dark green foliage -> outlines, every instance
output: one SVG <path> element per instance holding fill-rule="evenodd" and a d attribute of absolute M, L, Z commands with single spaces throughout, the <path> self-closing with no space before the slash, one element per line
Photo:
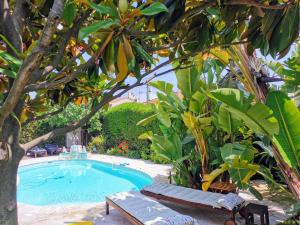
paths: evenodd
<path fill-rule="evenodd" d="M 130 158 L 137 159 L 141 158 L 140 152 L 138 151 L 129 151 L 128 154 L 129 159 Z"/>
<path fill-rule="evenodd" d="M 88 113 L 89 113 L 89 109 L 86 109 L 84 105 L 78 106 L 74 104 L 69 104 L 67 108 L 62 112 L 58 114 L 39 121 L 34 121 L 23 127 L 22 126 L 22 130 L 20 140 L 21 143 L 25 143 L 30 141 L 42 135 L 51 131 L 56 128 L 63 127 L 75 121 L 77 121 Z M 101 124 L 99 119 L 100 117 L 100 113 L 98 113 L 86 124 L 86 128 L 90 136 L 96 136 L 100 133 L 101 129 Z M 56 143 L 60 145 L 65 145 L 65 135 L 63 135 L 50 140 L 46 143 Z M 54 111 L 58 109 L 54 106 L 51 110 Z"/>
<path fill-rule="evenodd" d="M 20 137 L 20 143 L 26 143 L 44 134 L 53 130 L 55 128 L 48 123 L 44 120 L 40 120 L 42 121 L 35 121 L 30 123 L 22 128 L 21 134 Z M 62 146 L 63 145 L 65 145 L 65 136 L 58 136 L 47 141 L 47 143 L 55 143 Z"/>
<path fill-rule="evenodd" d="M 138 103 L 126 103 L 121 105 L 114 107 L 110 109 L 104 114 L 103 121 L 103 134 L 105 135 L 107 148 L 116 147 L 120 142 L 124 140 L 128 143 L 129 147 L 129 151 L 139 151 L 141 156 L 143 151 L 144 152 L 150 149 L 150 142 L 146 140 L 142 140 L 138 139 L 139 135 L 147 131 L 153 131 L 153 133 L 159 133 L 159 129 L 158 122 L 154 121 L 146 126 L 137 126 L 137 123 L 141 120 L 155 113 L 150 105 Z M 149 151 L 149 155 L 151 154 Z"/>
<path fill-rule="evenodd" d="M 106 153 L 105 144 L 105 137 L 102 135 L 98 135 L 100 136 L 93 137 L 90 142 L 89 142 L 87 147 L 89 152 L 94 152 L 94 146 L 97 153 Z"/>

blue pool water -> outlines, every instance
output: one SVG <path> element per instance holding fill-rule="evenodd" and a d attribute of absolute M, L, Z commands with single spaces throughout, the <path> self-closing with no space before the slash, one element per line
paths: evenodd
<path fill-rule="evenodd" d="M 47 205 L 71 203 L 88 203 L 104 201 L 106 195 L 108 195 L 122 191 L 139 190 L 143 188 L 144 186 L 152 183 L 151 177 L 138 171 L 119 166 L 88 160 L 75 160 L 73 161 L 58 161 L 43 163 L 20 167 L 18 172 L 19 178 L 18 193 L 17 191 L 18 202 L 34 205 Z"/>

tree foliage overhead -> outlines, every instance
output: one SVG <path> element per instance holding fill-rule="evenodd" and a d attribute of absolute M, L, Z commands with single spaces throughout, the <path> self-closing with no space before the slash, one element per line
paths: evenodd
<path fill-rule="evenodd" d="M 159 76 L 170 72 L 188 68 L 194 65 L 207 71 L 209 81 L 212 82 L 212 70 L 220 75 L 220 69 L 226 65 L 247 90 L 254 95 L 257 102 L 265 100 L 267 88 L 264 82 L 256 77 L 257 71 L 250 70 L 250 55 L 255 54 L 255 49 L 259 49 L 265 55 L 270 54 L 273 58 L 282 57 L 288 53 L 290 47 L 298 37 L 299 19 L 299 0 L 293 0 L 136 0 L 37 0 L 33 1 L 23 0 L 0 0 L 0 162 L 0 166 L 12 168 L 17 167 L 18 162 L 29 148 L 84 125 L 101 109 L 105 108 L 111 100 L 120 96 L 135 87 L 142 85 Z M 19 143 L 20 128 L 26 123 L 51 116 L 64 110 L 72 102 L 78 105 L 83 104 L 89 107 L 89 113 L 65 127 L 55 129 L 23 145 Z M 8 209 L 16 207 L 0 203 L 0 217 L 5 218 L 9 215 L 16 215 L 16 211 L 2 215 Z M 5 202 L 14 202 L 16 199 L 4 198 L 0 197 Z M 17 224 L 16 218 L 9 220 L 8 224 Z M 57 111 L 51 111 L 49 106 L 57 106 Z M 172 64 L 172 69 L 165 69 L 164 66 Z M 128 76 L 134 77 L 132 82 L 128 82 Z M 262 87 L 258 91 L 256 84 Z M 10 179 L 13 183 L 16 179 Z M 244 44 L 243 48 L 238 46 Z M 236 62 L 233 66 L 232 61 Z"/>
<path fill-rule="evenodd" d="M 7 6 L 14 12 L 9 18 L 16 21 L 19 26 L 8 27 L 9 21 L 3 24 L 1 31 L 2 42 L 0 56 L 0 98 L 3 105 L 10 89 L 9 80 L 11 85 L 14 79 L 18 80 L 22 71 L 26 72 L 26 84 L 22 84 L 22 92 L 17 95 L 26 95 L 33 91 L 37 92 L 37 100 L 33 101 L 27 96 L 24 105 L 21 122 L 43 111 L 47 110 L 44 106 L 48 104 L 58 104 L 62 106 L 73 100 L 78 104 L 92 101 L 94 106 L 101 101 L 105 93 L 109 92 L 115 85 L 121 86 L 128 75 L 136 77 L 138 86 L 143 76 L 141 71 L 146 71 L 145 76 L 149 74 L 154 64 L 158 64 L 156 57 L 168 57 L 171 62 L 176 58 L 182 62 L 187 62 L 190 56 L 207 53 L 212 49 L 238 43 L 247 43 L 247 52 L 250 53 L 259 48 L 264 55 L 270 54 L 274 57 L 285 55 L 293 42 L 298 36 L 299 12 L 299 5 L 297 1 L 235 1 L 231 0 L 221 1 L 188 0 L 184 1 L 173 0 L 157 1 L 115 1 L 111 0 L 97 1 L 86 0 L 78 1 L 67 0 L 61 1 L 46 0 L 33 2 L 21 1 L 17 3 L 10 1 Z M 55 23 L 51 25 L 52 33 L 46 34 L 46 26 L 50 24 L 50 16 Z M 36 52 L 39 56 L 33 61 L 35 65 L 29 65 L 29 60 Z M 41 47 L 41 40 L 46 38 L 42 35 L 49 35 L 48 43 Z M 28 64 L 33 72 L 27 72 L 20 67 Z M 56 15 L 51 17 L 51 6 L 56 6 Z M 0 113 L 4 118 L 8 115 L 2 106 Z M 17 16 L 18 9 L 23 11 Z M 8 34 L 17 33 L 18 37 Z"/>

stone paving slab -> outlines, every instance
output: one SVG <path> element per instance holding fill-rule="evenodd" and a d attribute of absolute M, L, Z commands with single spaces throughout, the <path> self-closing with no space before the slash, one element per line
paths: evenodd
<path fill-rule="evenodd" d="M 105 215 L 105 206 L 104 201 L 96 204 L 56 205 L 57 206 L 35 206 L 23 204 L 18 204 L 19 210 L 19 225 L 65 225 L 71 222 L 82 221 L 93 221 L 95 225 L 129 225 L 131 224 L 115 210 L 111 209 L 109 216 Z M 102 155 L 95 154 L 91 155 L 89 154 L 88 158 L 94 160 L 115 164 L 128 163 L 128 167 L 142 171 L 148 174 L 153 178 L 154 182 L 168 182 L 168 174 L 171 168 L 171 165 L 161 165 L 153 163 L 149 161 L 130 159 L 122 157 Z M 181 213 L 194 217 L 199 225 L 223 225 L 226 216 L 221 214 L 217 214 L 210 210 L 196 209 L 184 207 L 168 203 L 162 202 L 165 205 Z M 248 201 L 268 205 L 270 210 L 270 224 L 274 225 L 286 218 L 286 217 L 281 204 L 266 200 L 262 202 L 257 201 L 250 193 L 241 190 L 240 195 Z M 58 156 L 54 156 L 50 157 L 46 157 L 22 160 L 20 166 L 36 163 L 57 160 Z M 244 220 L 237 215 L 237 221 L 238 225 L 246 224 Z"/>

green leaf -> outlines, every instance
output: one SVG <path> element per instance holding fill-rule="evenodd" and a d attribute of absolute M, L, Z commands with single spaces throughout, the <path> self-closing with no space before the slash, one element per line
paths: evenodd
<path fill-rule="evenodd" d="M 248 189 L 257 199 L 261 201 L 262 199 L 263 201 L 263 197 L 260 192 L 250 185 L 249 184 Z"/>
<path fill-rule="evenodd" d="M 0 68 L 0 73 L 2 73 L 9 77 L 14 78 L 16 78 L 17 73 L 13 71 L 6 69 Z"/>
<path fill-rule="evenodd" d="M 137 123 L 138 126 L 144 126 L 148 124 L 157 118 L 157 114 L 154 114 L 142 120 Z"/>
<path fill-rule="evenodd" d="M 298 37 L 299 15 L 299 4 L 295 4 L 294 6 L 288 7 L 279 23 L 274 29 L 270 42 L 270 51 L 273 56 L 277 53 L 275 52 L 279 52 L 283 51 L 291 45 L 294 40 Z"/>
<path fill-rule="evenodd" d="M 135 51 L 140 57 L 146 61 L 151 64 L 154 64 L 154 60 L 153 60 L 152 56 L 151 56 L 143 49 L 141 45 L 134 41 L 131 42 L 133 47 Z"/>
<path fill-rule="evenodd" d="M 157 110 L 157 117 L 160 122 L 165 126 L 168 128 L 171 126 L 171 122 L 169 114 L 163 110 L 164 109 L 160 106 L 162 105 L 158 105 Z"/>
<path fill-rule="evenodd" d="M 270 92 L 267 98 L 267 105 L 273 110 L 274 114 L 277 119 L 279 123 L 279 133 L 274 136 L 274 140 L 278 148 L 281 155 L 287 164 L 292 168 L 299 167 L 300 163 L 300 127 L 299 123 L 300 119 L 300 114 L 299 110 L 293 101 L 287 96 L 282 92 L 278 91 Z"/>
<path fill-rule="evenodd" d="M 173 89 L 173 85 L 164 81 L 154 81 L 156 82 L 152 82 L 149 84 L 153 87 L 154 87 L 160 91 L 161 91 L 166 94 L 170 94 L 171 93 Z"/>
<path fill-rule="evenodd" d="M 22 58 L 22 54 L 18 52 L 16 48 L 14 47 L 12 43 L 8 41 L 8 40 L 4 35 L 0 34 L 0 38 L 10 47 L 19 58 Z"/>
<path fill-rule="evenodd" d="M 106 20 L 98 21 L 88 26 L 81 29 L 80 29 L 78 38 L 81 40 L 82 40 L 90 34 L 97 31 L 97 30 L 102 29 L 107 29 L 111 27 L 113 25 L 120 25 L 119 20 L 115 19 L 116 20 L 108 19 Z"/>
<path fill-rule="evenodd" d="M 202 93 L 198 91 L 196 91 L 193 95 L 189 103 L 189 108 L 192 112 L 197 113 L 201 113 L 203 108 L 203 106 L 207 99 L 207 95 Z"/>
<path fill-rule="evenodd" d="M 148 131 L 139 135 L 138 139 L 145 140 L 152 140 L 153 134 L 153 132 L 152 131 Z"/>
<path fill-rule="evenodd" d="M 224 106 L 225 105 L 221 105 L 219 109 L 218 116 L 218 126 L 225 131 L 230 134 L 234 133 L 242 124 L 240 120 L 234 117 Z"/>
<path fill-rule="evenodd" d="M 170 137 L 168 137 L 157 135 L 153 135 L 151 138 L 152 143 L 151 147 L 155 152 L 155 153 L 168 160 L 173 161 L 173 162 L 181 159 L 182 157 L 182 146 L 181 141 L 179 137 L 176 133 L 172 133 Z"/>
<path fill-rule="evenodd" d="M 238 157 L 243 160 L 245 160 L 249 162 L 252 162 L 254 158 L 254 153 L 253 149 L 245 145 L 242 145 L 238 143 L 228 143 L 224 145 L 224 146 L 220 148 L 222 157 L 225 162 L 232 163 L 235 158 Z"/>
<path fill-rule="evenodd" d="M 225 108 L 235 116 L 239 119 L 243 121 L 248 127 L 259 134 L 270 136 L 278 133 L 279 128 L 278 123 L 276 119 L 273 114 L 272 110 L 267 106 L 261 103 L 255 103 L 252 105 L 252 95 L 246 99 L 243 92 L 239 90 L 235 89 L 226 88 L 222 88 L 215 91 L 210 92 L 210 96 L 223 103 Z"/>
<path fill-rule="evenodd" d="M 17 73 L 22 64 L 22 61 L 1 50 L 0 51 L 0 59 L 3 59 L 8 65 L 11 71 L 15 72 L 16 73 Z"/>
<path fill-rule="evenodd" d="M 153 3 L 149 6 L 146 8 L 142 10 L 141 9 L 141 14 L 148 16 L 156 15 L 157 14 L 163 12 L 168 12 L 168 8 L 163 4 L 159 2 L 155 2 Z"/>
<path fill-rule="evenodd" d="M 73 21 L 76 16 L 76 5 L 74 3 L 70 2 L 68 2 L 65 6 L 63 12 L 63 18 L 65 22 L 67 25 L 71 25 Z"/>
<path fill-rule="evenodd" d="M 111 17 L 118 18 L 118 14 L 116 14 L 115 10 L 111 7 L 105 5 L 101 3 L 102 4 L 98 4 L 98 5 L 93 2 L 89 0 L 88 1 L 89 5 L 94 9 L 101 14 L 107 14 L 111 16 Z"/>
<path fill-rule="evenodd" d="M 198 72 L 196 68 L 194 67 L 186 69 L 182 69 L 176 72 L 176 76 L 178 84 L 178 87 L 181 91 L 184 96 L 189 99 L 194 95 L 199 88 L 199 83 L 200 77 Z"/>

